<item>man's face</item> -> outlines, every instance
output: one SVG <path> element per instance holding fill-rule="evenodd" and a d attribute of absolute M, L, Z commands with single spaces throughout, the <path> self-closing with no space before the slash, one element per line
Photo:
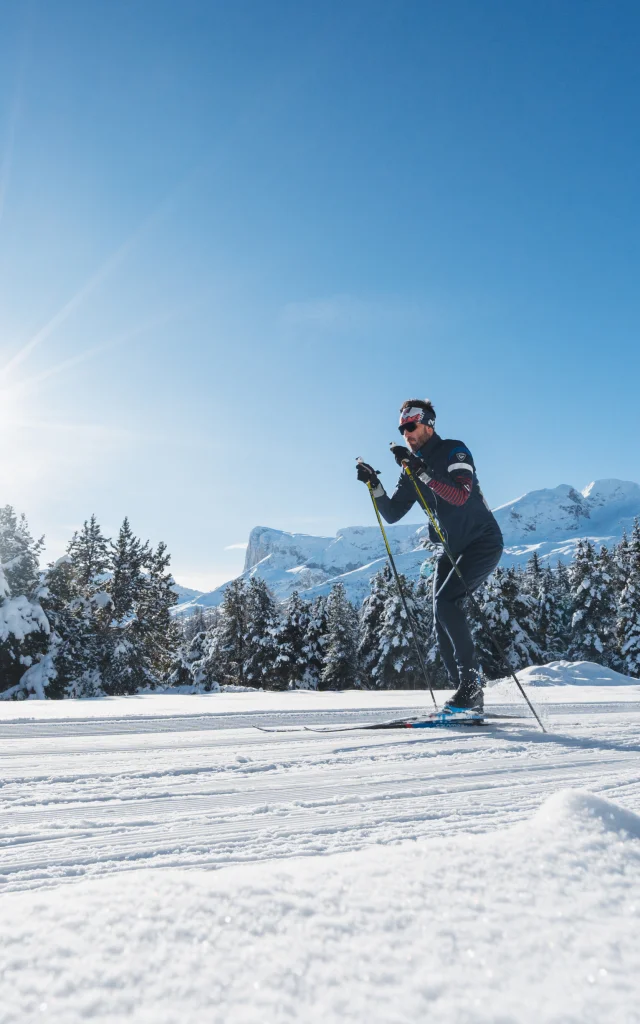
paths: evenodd
<path fill-rule="evenodd" d="M 416 451 L 423 447 L 433 434 L 433 428 L 422 423 L 418 423 L 413 431 L 404 430 L 403 435 L 405 442 L 412 451 Z"/>

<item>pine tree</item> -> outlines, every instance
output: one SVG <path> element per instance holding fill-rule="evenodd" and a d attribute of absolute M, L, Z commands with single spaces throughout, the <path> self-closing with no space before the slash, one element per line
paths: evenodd
<path fill-rule="evenodd" d="M 542 582 L 543 570 L 537 551 L 534 549 L 526 564 L 524 574 L 523 591 L 531 595 L 535 596 L 539 590 Z"/>
<path fill-rule="evenodd" d="M 155 682 L 149 667 L 143 632 L 138 628 L 137 615 L 139 605 L 143 602 L 147 589 L 144 569 L 149 563 L 151 555 L 148 544 L 144 544 L 134 536 L 127 517 L 125 518 L 115 542 L 110 542 L 110 576 L 105 587 L 111 601 L 108 609 L 109 627 L 105 645 L 105 662 L 102 675 L 105 692 L 111 695 L 132 694 Z"/>
<path fill-rule="evenodd" d="M 168 683 L 172 686 L 189 686 L 200 692 L 218 692 L 220 687 L 217 677 L 219 673 L 216 657 L 216 630 L 220 621 L 216 619 L 209 628 L 191 634 L 179 649 L 169 672 Z"/>
<path fill-rule="evenodd" d="M 488 581 L 480 594 L 479 601 L 493 634 L 504 651 L 510 665 L 515 670 L 541 661 L 541 651 L 533 636 L 535 632 L 534 603 L 530 595 L 524 593 L 519 589 L 518 574 L 514 570 L 498 567 Z M 476 620 L 474 628 L 478 657 L 483 671 L 488 679 L 497 679 L 505 674 L 505 668 L 482 623 Z"/>
<path fill-rule="evenodd" d="M 144 586 L 141 590 L 136 609 L 136 620 L 132 629 L 136 637 L 138 649 L 142 649 L 148 681 L 151 685 L 155 685 L 165 678 L 180 646 L 180 627 L 170 612 L 179 599 L 174 589 L 174 581 L 169 569 L 170 557 L 164 542 L 160 542 L 154 552 L 149 550 L 145 563 Z"/>
<path fill-rule="evenodd" d="M 275 598 L 262 578 L 254 574 L 246 590 L 246 623 L 244 665 L 244 677 L 248 685 L 277 690 L 286 689 L 287 683 L 287 671 L 276 671 L 283 667 L 283 662 L 278 662 L 278 640 L 279 614 Z"/>
<path fill-rule="evenodd" d="M 208 675 L 214 674 L 218 682 L 227 685 L 246 685 L 245 672 L 245 661 L 247 653 L 246 637 L 247 629 L 246 586 L 243 577 L 238 577 L 226 586 L 217 626 L 208 637 L 206 654 Z"/>
<path fill-rule="evenodd" d="M 616 625 L 616 636 L 620 658 L 620 668 L 626 674 L 635 678 L 640 678 L 640 520 L 635 518 L 631 540 L 627 542 L 623 565 L 626 569 L 626 576 L 620 597 Z"/>
<path fill-rule="evenodd" d="M 117 540 L 111 543 L 111 555 L 109 565 L 111 576 L 107 588 L 111 598 L 113 620 L 119 623 L 126 621 L 132 614 L 145 587 L 143 569 L 148 560 L 149 552 L 148 545 L 143 545 L 141 541 L 133 535 L 128 518 L 125 518 L 120 529 Z"/>
<path fill-rule="evenodd" d="M 614 577 L 614 586 L 617 593 L 621 594 L 626 584 L 630 571 L 632 559 L 631 548 L 631 544 L 627 535 L 626 531 L 624 531 L 621 541 L 613 548 L 612 553 Z"/>
<path fill-rule="evenodd" d="M 320 689 L 345 689 L 355 686 L 357 675 L 357 630 L 358 624 L 357 613 L 347 598 L 343 584 L 338 584 L 333 586 L 328 598 L 326 610 L 327 618 L 327 635 Z"/>
<path fill-rule="evenodd" d="M 557 616 L 557 626 L 558 648 L 562 657 L 567 659 L 571 640 L 571 625 L 573 613 L 573 602 L 570 571 L 566 564 L 558 560 L 556 569 L 553 575 L 555 588 L 555 600 Z"/>
<path fill-rule="evenodd" d="M 48 567 L 45 581 L 48 594 L 45 606 L 53 628 L 51 651 L 57 673 L 55 685 L 49 689 L 50 696 L 63 697 L 98 696 L 104 692 L 102 688 L 104 666 L 109 661 L 110 641 L 111 598 L 106 591 L 109 566 L 109 543 L 103 534 L 93 514 L 91 520 L 85 522 L 81 531 L 74 534 L 63 557 Z"/>
<path fill-rule="evenodd" d="M 555 576 L 551 568 L 547 566 L 541 571 L 537 584 L 537 588 L 532 596 L 535 602 L 535 629 L 534 638 L 539 647 L 544 663 L 562 658 L 565 652 L 565 647 L 562 632 L 562 619 L 561 610 L 558 604 L 558 593 Z"/>
<path fill-rule="evenodd" d="M 46 689 L 56 676 L 50 653 L 50 626 L 41 602 L 46 593 L 41 584 L 38 563 L 44 540 L 33 541 L 24 515 L 18 517 L 13 508 L 8 505 L 0 509 L 0 692 L 18 697 L 27 695 L 29 690 L 44 698 Z"/>
<path fill-rule="evenodd" d="M 277 651 L 275 674 L 283 683 L 285 687 L 296 689 L 309 689 L 314 687 L 310 685 L 310 652 L 306 642 L 307 634 L 310 625 L 311 611 L 309 603 L 302 599 L 296 589 L 286 604 L 284 616 L 278 628 L 276 637 Z"/>
<path fill-rule="evenodd" d="M 597 556 L 591 541 L 578 541 L 571 573 L 573 615 L 572 620 L 572 632 L 569 653 L 572 660 L 585 660 L 604 665 L 612 666 L 616 659 L 615 626 L 616 603 L 612 588 L 614 571 L 610 554 L 604 546 Z"/>
<path fill-rule="evenodd" d="M 80 532 L 75 532 L 67 548 L 67 553 L 71 560 L 73 576 L 80 593 L 87 597 L 103 589 L 110 564 L 108 539 L 104 537 L 95 515 L 92 515 L 89 521 L 85 521 Z"/>
<path fill-rule="evenodd" d="M 324 663 L 328 632 L 327 607 L 327 597 L 319 596 L 312 602 L 309 612 L 309 621 L 305 634 L 304 645 L 307 661 L 304 679 L 306 684 L 304 688 L 311 689 L 317 689 L 320 685 Z"/>
<path fill-rule="evenodd" d="M 399 592 L 397 585 L 388 588 L 379 630 L 379 656 L 374 671 L 374 676 L 378 684 L 386 688 L 406 689 L 424 686 L 420 665 L 416 652 L 416 642 L 421 643 L 425 639 L 418 636 L 414 637 L 413 631 L 417 616 L 413 584 L 401 573 L 400 581 L 411 619 L 409 619 Z"/>
<path fill-rule="evenodd" d="M 524 616 L 514 611 L 536 646 L 539 656 L 532 651 L 533 660 L 553 661 L 562 658 L 566 652 L 565 621 L 566 617 L 561 598 L 561 592 L 557 584 L 556 575 L 550 567 L 541 564 L 535 549 L 519 579 L 521 583 L 520 595 L 528 601 L 529 609 L 524 611 Z"/>
<path fill-rule="evenodd" d="M 616 636 L 616 623 L 620 593 L 619 585 L 619 579 L 613 555 L 606 545 L 603 545 L 597 556 L 596 563 L 602 582 L 601 630 L 605 645 L 604 658 L 604 663 L 615 670 L 620 668 L 620 658 Z"/>
<path fill-rule="evenodd" d="M 360 613 L 357 658 L 361 681 L 366 688 L 383 686 L 382 675 L 378 670 L 381 653 L 381 631 L 383 618 L 391 584 L 391 570 L 386 564 L 382 571 L 375 574 L 370 581 L 370 592 L 364 602 Z"/>
<path fill-rule="evenodd" d="M 182 633 L 182 645 L 188 644 L 195 635 L 206 632 L 207 626 L 202 606 L 196 606 L 191 614 L 183 618 L 180 622 Z"/>
<path fill-rule="evenodd" d="M 6 582 L 13 595 L 25 595 L 30 598 L 35 598 L 40 587 L 39 558 L 44 545 L 44 538 L 34 541 L 30 533 L 25 515 L 18 516 L 13 508 L 8 505 L 0 509 L 0 557 Z"/>
<path fill-rule="evenodd" d="M 102 693 L 100 668 L 102 651 L 94 614 L 96 610 L 92 601 L 81 593 L 71 556 L 67 554 L 49 566 L 45 578 L 46 592 L 45 608 L 51 627 L 50 646 L 49 650 L 55 669 L 55 679 L 48 688 L 47 696 L 56 699 L 68 697 L 96 696 Z"/>

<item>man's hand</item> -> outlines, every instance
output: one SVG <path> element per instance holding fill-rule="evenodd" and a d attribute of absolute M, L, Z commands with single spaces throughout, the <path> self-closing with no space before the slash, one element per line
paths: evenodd
<path fill-rule="evenodd" d="M 366 463 L 362 459 L 357 459 L 357 479 L 360 481 L 371 485 L 374 490 L 381 486 L 377 473 L 372 466 Z"/>
<path fill-rule="evenodd" d="M 411 453 L 409 449 L 403 445 L 392 442 L 390 445 L 390 450 L 398 465 L 402 466 L 404 462 L 408 460 L 411 455 Z"/>
<path fill-rule="evenodd" d="M 407 448 L 399 444 L 391 443 L 390 450 L 399 465 L 403 466 L 406 465 L 412 474 L 422 480 L 422 482 L 427 483 L 432 479 L 431 475 L 424 462 Z"/>

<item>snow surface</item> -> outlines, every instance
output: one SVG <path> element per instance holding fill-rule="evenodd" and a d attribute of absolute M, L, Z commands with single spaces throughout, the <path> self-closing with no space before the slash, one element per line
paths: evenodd
<path fill-rule="evenodd" d="M 518 678 L 524 685 L 533 686 L 630 686 L 637 686 L 639 682 L 613 670 L 590 662 L 570 662 L 561 660 L 542 666 L 532 666 L 518 673 Z"/>
<path fill-rule="evenodd" d="M 371 1024 L 425 1021 L 447 1024 L 640 1022 L 640 774 L 638 770 L 640 707 L 639 683 L 587 664 L 556 663 L 522 673 L 531 697 L 543 708 L 549 732 L 545 737 L 529 719 L 501 728 L 326 734 L 292 731 L 303 723 L 372 721 L 424 707 L 424 692 L 317 694 L 242 693 L 187 696 L 164 695 L 85 701 L 29 701 L 0 705 L 0 1024 L 147 1021 L 161 1024 L 366 1021 Z M 523 701 L 506 680 L 488 691 L 493 707 L 520 713 Z M 288 732 L 260 733 L 251 724 L 289 725 Z"/>
<path fill-rule="evenodd" d="M 640 486 L 634 482 L 604 479 L 592 482 L 580 492 L 570 485 L 532 491 L 494 510 L 505 540 L 504 565 L 524 563 L 535 550 L 544 562 L 571 561 L 578 539 L 589 537 L 598 548 L 603 544 L 610 546 L 621 539 L 623 531 L 631 532 L 634 516 L 640 516 Z M 343 582 L 350 600 L 358 604 L 368 595 L 370 578 L 384 566 L 385 549 L 378 525 L 344 528 L 334 538 L 284 532 L 266 527 L 256 527 L 251 532 L 246 550 L 244 576 L 261 575 L 279 599 L 286 600 L 296 588 L 308 599 L 327 593 L 336 582 Z M 424 524 L 395 524 L 386 528 L 399 571 L 416 580 L 427 554 L 424 549 L 428 526 Z M 200 594 L 176 608 L 177 614 L 189 614 L 195 606 L 209 607 L 221 604 L 227 583 L 206 594 Z"/>

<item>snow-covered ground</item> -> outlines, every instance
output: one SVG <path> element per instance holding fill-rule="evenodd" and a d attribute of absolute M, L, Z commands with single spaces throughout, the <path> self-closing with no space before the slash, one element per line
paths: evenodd
<path fill-rule="evenodd" d="M 0 703 L 0 1022 L 140 1021 L 221 1024 L 358 1021 L 370 1024 L 506 1022 L 640 1022 L 640 685 L 594 666 L 557 664 L 521 674 L 531 697 L 544 710 L 547 736 L 530 720 L 479 729 L 325 734 L 293 731 L 300 724 L 373 721 L 426 707 L 423 693 L 159 695 L 106 700 Z M 512 714 L 523 710 L 522 700 L 507 680 L 490 689 L 487 703 Z M 291 725 L 289 732 L 262 733 L 252 725 Z"/>

